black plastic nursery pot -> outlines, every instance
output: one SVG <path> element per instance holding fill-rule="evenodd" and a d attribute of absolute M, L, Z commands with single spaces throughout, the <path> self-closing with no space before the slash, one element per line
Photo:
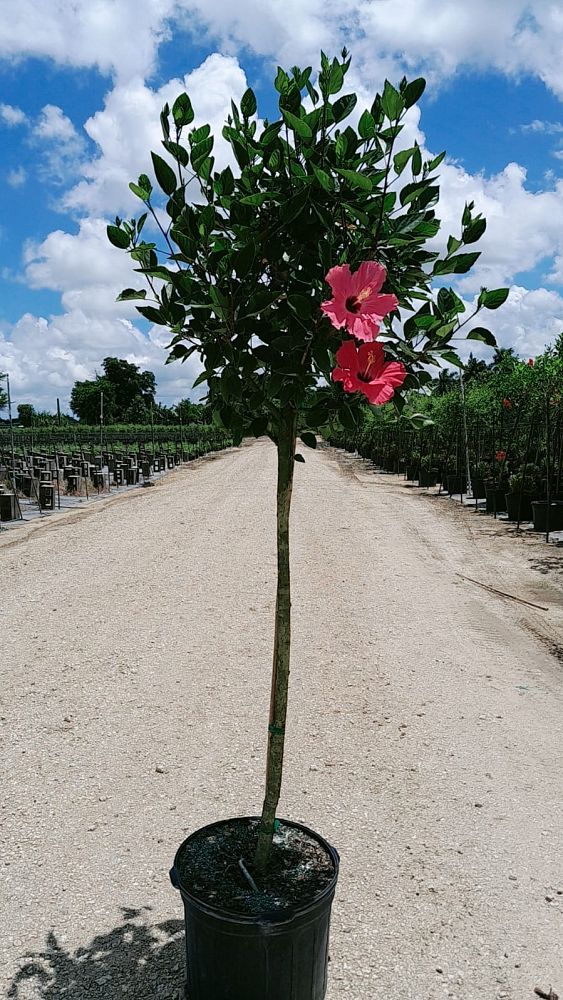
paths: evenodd
<path fill-rule="evenodd" d="M 507 493 L 505 497 L 507 516 L 508 521 L 518 521 L 531 522 L 533 517 L 532 504 L 535 495 L 523 493 L 521 496 L 519 492 Z"/>
<path fill-rule="evenodd" d="M 505 487 L 486 484 L 485 486 L 486 498 L 486 513 L 490 513 L 493 514 L 506 511 L 506 496 Z"/>
<path fill-rule="evenodd" d="M 549 503 L 549 525 L 548 522 L 548 505 L 547 501 L 532 501 L 533 519 L 534 531 L 546 532 L 547 530 L 554 531 L 563 529 L 563 502 L 558 501 Z"/>
<path fill-rule="evenodd" d="M 429 488 L 437 485 L 438 477 L 438 469 L 431 469 L 429 470 L 420 470 L 418 480 L 419 486 L 422 488 Z"/>
<path fill-rule="evenodd" d="M 465 492 L 466 484 L 462 476 L 456 474 L 452 475 L 448 474 L 446 480 L 447 484 L 447 488 L 449 495 L 457 494 L 461 494 Z"/>
<path fill-rule="evenodd" d="M 473 497 L 477 499 L 483 499 L 486 495 L 484 479 L 477 477 L 476 476 L 472 481 L 472 487 Z"/>
<path fill-rule="evenodd" d="M 195 838 L 215 839 L 230 824 L 250 825 L 259 822 L 255 816 L 216 822 L 189 836 L 178 849 L 170 875 L 172 883 L 181 893 L 185 914 L 187 975 L 185 1000 L 324 1000 L 327 986 L 328 952 L 330 916 L 338 875 L 339 863 L 338 853 L 326 840 L 303 825 L 282 820 L 279 826 L 313 839 L 326 855 L 332 868 L 330 879 L 315 897 L 275 912 L 266 911 L 251 915 L 239 913 L 196 895 L 193 887 L 182 873 L 184 857 Z"/>

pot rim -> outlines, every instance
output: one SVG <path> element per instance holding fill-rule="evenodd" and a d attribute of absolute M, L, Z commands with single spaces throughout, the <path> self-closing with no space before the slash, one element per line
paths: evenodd
<path fill-rule="evenodd" d="M 280 824 L 302 831 L 321 845 L 332 860 L 334 871 L 331 881 L 323 890 L 307 902 L 286 909 L 278 914 L 269 911 L 260 915 L 242 914 L 224 907 L 215 905 L 194 894 L 183 884 L 177 864 L 181 853 L 187 843 L 203 831 L 212 830 L 233 822 L 247 823 L 261 821 L 259 816 L 245 816 L 241 817 L 231 817 L 213 822 L 195 830 L 181 843 L 176 852 L 173 865 L 169 872 L 172 885 L 180 891 L 182 897 L 209 915 L 219 919 L 229 920 L 247 924 L 281 924 L 288 923 L 312 910 L 334 895 L 339 872 L 340 857 L 336 849 L 321 835 L 304 824 L 280 818 L 277 820 Z"/>

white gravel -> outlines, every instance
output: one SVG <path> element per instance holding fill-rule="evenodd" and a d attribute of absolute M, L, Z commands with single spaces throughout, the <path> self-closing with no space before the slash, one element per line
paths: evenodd
<path fill-rule="evenodd" d="M 563 593 L 560 551 L 534 538 L 510 538 L 508 527 L 406 488 L 395 478 L 371 474 L 363 464 L 322 449 L 297 468 L 292 521 L 294 644 L 286 775 L 281 813 L 323 832 L 341 853 L 341 876 L 334 908 L 328 1000 L 494 1000 L 533 1000 L 535 985 L 563 994 L 563 885 L 562 722 Z M 166 878 L 176 848 L 188 832 L 216 818 L 257 813 L 261 804 L 270 673 L 274 584 L 274 448 L 262 441 L 180 469 L 154 488 L 0 536 L 0 609 L 2 802 L 0 835 L 2 995 L 12 998 L 173 998 L 182 984 L 181 902 Z M 542 612 L 495 596 L 457 577 L 459 572 L 550 609 Z"/>

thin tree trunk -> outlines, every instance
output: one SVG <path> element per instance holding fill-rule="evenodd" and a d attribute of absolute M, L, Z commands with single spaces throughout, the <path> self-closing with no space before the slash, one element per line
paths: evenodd
<path fill-rule="evenodd" d="M 289 520 L 292 492 L 297 418 L 294 409 L 286 408 L 282 411 L 277 445 L 278 457 L 277 498 L 277 560 L 278 566 L 272 680 L 267 758 L 266 787 L 254 866 L 258 873 L 265 873 L 274 834 L 276 813 L 281 789 L 290 666 L 290 611 L 291 607 L 289 543 Z"/>

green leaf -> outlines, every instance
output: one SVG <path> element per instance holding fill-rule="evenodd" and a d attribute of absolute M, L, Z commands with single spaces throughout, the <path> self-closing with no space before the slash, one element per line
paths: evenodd
<path fill-rule="evenodd" d="M 193 348 L 189 348 L 182 344 L 176 344 L 172 349 L 165 362 L 165 365 L 174 362 L 172 361 L 180 360 L 184 361 L 192 352 Z"/>
<path fill-rule="evenodd" d="M 189 155 L 187 150 L 184 146 L 169 140 L 163 140 L 164 147 L 171 155 L 185 167 L 189 165 Z"/>
<path fill-rule="evenodd" d="M 327 173 L 321 168 L 316 166 L 313 163 L 313 171 L 315 176 L 323 188 L 327 191 L 332 191 L 334 188 L 334 184 L 331 176 Z"/>
<path fill-rule="evenodd" d="M 305 460 L 304 458 L 301 454 L 297 453 L 296 453 L 294 457 L 294 461 L 297 462 L 305 464 Z"/>
<path fill-rule="evenodd" d="M 160 119 L 161 127 L 165 140 L 169 138 L 170 134 L 169 115 L 170 111 L 168 103 L 166 103 L 163 108 L 160 114 Z"/>
<path fill-rule="evenodd" d="M 288 304 L 291 309 L 298 317 L 306 319 L 311 316 L 314 303 L 314 300 L 309 296 L 297 293 L 288 295 L 287 300 Z"/>
<path fill-rule="evenodd" d="M 201 384 L 207 381 L 209 374 L 207 371 L 202 371 L 192 384 L 192 388 L 196 388 Z"/>
<path fill-rule="evenodd" d="M 383 94 L 381 100 L 381 104 L 384 112 L 388 119 L 393 122 L 399 118 L 405 106 L 403 99 L 398 91 L 392 85 L 387 79 L 386 79 Z"/>
<path fill-rule="evenodd" d="M 181 93 L 175 101 L 172 108 L 172 112 L 175 124 L 177 128 L 181 128 L 190 124 L 194 119 L 194 111 L 189 96 L 185 93 Z"/>
<path fill-rule="evenodd" d="M 334 118 L 334 122 L 338 123 L 348 117 L 355 107 L 357 102 L 357 97 L 354 93 L 353 94 L 345 95 L 335 101 L 332 107 Z"/>
<path fill-rule="evenodd" d="M 280 67 L 278 67 L 277 73 L 276 77 L 274 81 L 274 85 L 276 89 L 279 93 L 283 93 L 288 88 L 290 83 L 290 79 L 287 73 Z"/>
<path fill-rule="evenodd" d="M 211 128 L 209 124 L 205 124 L 193 130 L 189 134 L 189 142 L 192 147 L 209 138 L 211 133 Z"/>
<path fill-rule="evenodd" d="M 312 449 L 316 449 L 317 445 L 317 440 L 315 434 L 309 431 L 303 431 L 300 435 L 300 440 L 308 447 Z"/>
<path fill-rule="evenodd" d="M 240 104 L 241 111 L 244 118 L 250 118 L 257 112 L 257 103 L 255 95 L 252 89 L 248 88 L 243 95 Z"/>
<path fill-rule="evenodd" d="M 246 277 L 251 270 L 256 256 L 256 248 L 254 242 L 250 242 L 234 253 L 232 261 L 235 272 L 239 279 Z"/>
<path fill-rule="evenodd" d="M 138 306 L 137 309 L 143 316 L 151 322 L 158 325 L 166 325 L 167 322 L 162 313 L 157 309 L 151 306 Z"/>
<path fill-rule="evenodd" d="M 438 275 L 454 273 L 467 273 L 480 256 L 480 252 L 473 252 L 469 253 L 456 255 L 444 260 L 437 260 L 434 265 L 432 275 Z"/>
<path fill-rule="evenodd" d="M 478 304 L 490 310 L 498 309 L 507 300 L 509 292 L 509 288 L 500 288 L 492 290 L 482 289 L 478 300 Z"/>
<path fill-rule="evenodd" d="M 398 176 L 402 173 L 415 151 L 415 146 L 407 149 L 402 150 L 395 155 L 393 160 L 395 172 Z"/>
<path fill-rule="evenodd" d="M 485 231 L 487 226 L 486 219 L 482 218 L 482 219 L 477 218 L 470 223 L 463 231 L 462 236 L 462 242 L 465 244 L 470 244 L 478 241 Z"/>
<path fill-rule="evenodd" d="M 412 165 L 412 169 L 413 175 L 417 175 L 421 173 L 422 167 L 422 157 L 420 147 L 415 143 L 415 150 L 413 156 Z"/>
<path fill-rule="evenodd" d="M 137 290 L 130 288 L 126 288 L 118 295 L 116 301 L 126 301 L 136 299 L 145 299 L 147 293 L 145 289 Z"/>
<path fill-rule="evenodd" d="M 373 138 L 375 135 L 375 120 L 370 111 L 366 109 L 361 116 L 358 125 L 358 131 L 361 138 L 365 140 Z"/>
<path fill-rule="evenodd" d="M 448 316 L 452 314 L 457 314 L 465 312 L 465 306 L 463 302 L 455 292 L 450 288 L 440 288 L 438 292 L 437 301 L 438 309 L 443 316 Z"/>
<path fill-rule="evenodd" d="M 307 123 L 286 109 L 282 109 L 282 115 L 284 119 L 296 134 L 303 138 L 308 139 L 312 138 L 312 133 L 311 129 Z"/>
<path fill-rule="evenodd" d="M 148 201 L 150 196 L 150 192 L 136 184 L 130 181 L 129 187 L 132 192 L 144 202 Z"/>
<path fill-rule="evenodd" d="M 427 190 L 430 184 L 430 180 L 420 180 L 408 184 L 400 191 L 400 202 L 402 206 L 405 206 L 420 198 Z"/>
<path fill-rule="evenodd" d="M 462 225 L 464 228 L 470 225 L 472 218 L 472 211 L 474 207 L 474 202 L 469 202 L 471 203 L 466 203 L 462 216 Z"/>
<path fill-rule="evenodd" d="M 135 270 L 148 276 L 154 278 L 168 282 L 171 280 L 171 273 L 164 267 L 158 266 L 156 267 L 143 267 Z"/>
<path fill-rule="evenodd" d="M 354 187 L 371 193 L 372 187 L 372 181 L 367 175 L 347 169 L 337 167 L 336 170 L 342 176 Z"/>
<path fill-rule="evenodd" d="M 434 426 L 434 421 L 428 415 L 419 413 L 415 413 L 407 417 L 414 429 L 419 430 L 429 426 Z"/>
<path fill-rule="evenodd" d="M 448 351 L 441 351 L 440 354 L 442 359 L 459 368 L 463 368 L 464 364 L 463 363 L 458 356 L 454 351 L 446 350 Z"/>
<path fill-rule="evenodd" d="M 125 231 L 114 225 L 107 225 L 107 235 L 110 242 L 116 247 L 122 249 L 127 249 L 130 244 L 130 236 Z"/>
<path fill-rule="evenodd" d="M 328 87 L 328 95 L 332 95 L 338 93 L 342 88 L 344 80 L 344 74 L 341 66 L 335 58 L 330 68 L 327 81 Z"/>
<path fill-rule="evenodd" d="M 455 253 L 462 245 L 462 241 L 450 235 L 448 239 L 447 246 L 447 251 L 448 255 Z"/>
<path fill-rule="evenodd" d="M 446 155 L 446 151 L 443 151 L 433 159 L 425 163 L 425 170 L 429 173 L 435 170 L 441 163 Z"/>
<path fill-rule="evenodd" d="M 258 192 L 247 196 L 240 199 L 240 204 L 255 206 L 260 206 L 266 202 L 273 200 L 274 195 L 270 192 Z"/>
<path fill-rule="evenodd" d="M 470 340 L 480 341 L 493 348 L 497 346 L 497 342 L 492 332 L 485 328 L 481 327 L 477 327 L 467 334 L 467 339 Z"/>
<path fill-rule="evenodd" d="M 176 189 L 177 183 L 176 175 L 174 171 L 165 160 L 161 158 L 158 154 L 151 152 L 151 156 L 156 178 L 163 191 L 169 196 L 173 194 Z"/>
<path fill-rule="evenodd" d="M 416 104 L 424 92 L 426 85 L 425 79 L 421 77 L 410 82 L 403 90 L 402 94 L 405 110 Z"/>

